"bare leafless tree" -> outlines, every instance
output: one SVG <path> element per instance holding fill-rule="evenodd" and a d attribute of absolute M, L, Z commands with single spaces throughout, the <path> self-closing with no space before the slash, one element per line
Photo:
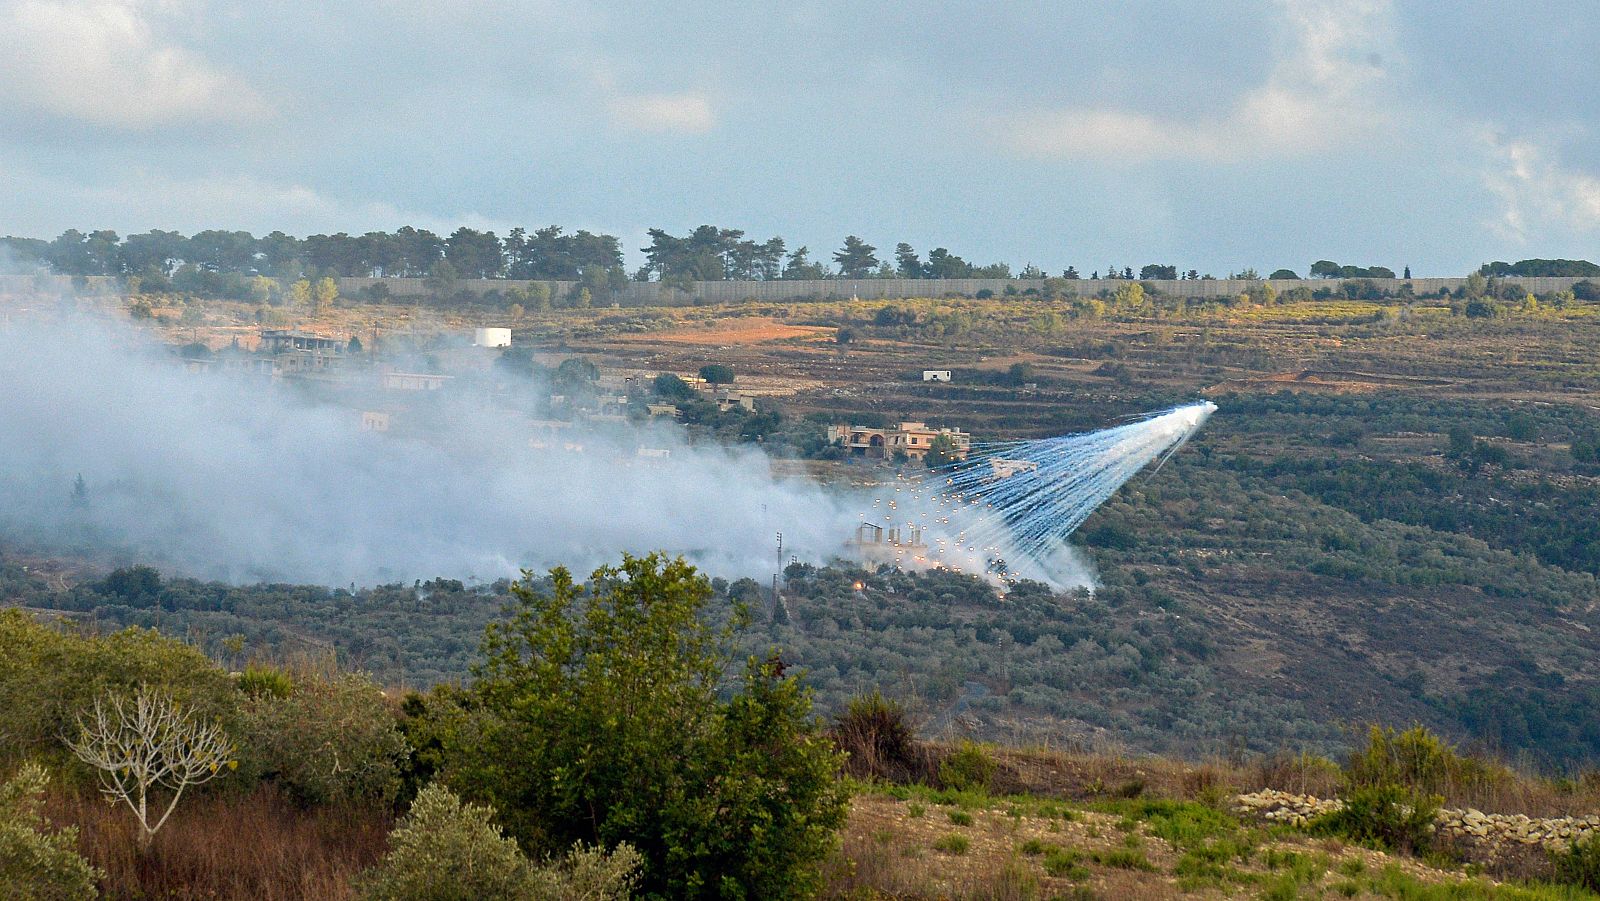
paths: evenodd
<path fill-rule="evenodd" d="M 79 736 L 67 742 L 78 758 L 98 771 L 102 791 L 113 804 L 121 800 L 134 812 L 141 828 L 140 846 L 145 849 L 173 812 L 186 788 L 206 782 L 237 765 L 232 746 L 221 728 L 181 709 L 168 694 L 143 686 L 131 696 L 109 692 L 96 700 L 92 709 L 78 718 Z M 172 793 L 159 817 L 152 822 L 152 794 L 163 791 Z"/>

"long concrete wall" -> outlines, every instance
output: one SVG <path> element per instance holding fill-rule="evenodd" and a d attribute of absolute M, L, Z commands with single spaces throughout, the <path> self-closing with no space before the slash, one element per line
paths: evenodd
<path fill-rule="evenodd" d="M 610 301 L 626 306 L 681 305 L 694 302 L 725 303 L 747 300 L 778 301 L 813 299 L 885 299 L 958 295 L 970 297 L 985 289 L 1000 297 L 1009 287 L 1018 292 L 1043 288 L 1044 280 L 1006 279 L 831 279 L 825 280 L 725 281 L 695 282 L 687 293 L 652 282 L 629 282 L 611 296 Z M 1163 294 L 1191 298 L 1234 297 L 1260 281 L 1214 279 L 1210 280 L 1155 280 L 1143 282 Z M 422 278 L 344 278 L 339 280 L 341 294 L 351 295 L 375 284 L 383 284 L 394 297 L 414 297 L 433 293 Z M 1466 283 L 1466 278 L 1416 278 L 1412 279 L 1372 279 L 1379 288 L 1393 292 L 1409 282 L 1417 294 L 1435 293 L 1445 288 L 1456 291 Z M 1580 278 L 1564 277 L 1515 277 L 1507 279 L 1537 294 L 1569 289 Z M 454 288 L 477 294 L 526 287 L 531 281 L 502 279 L 458 280 Z M 1103 290 L 1113 291 L 1129 282 L 1119 280 L 1080 280 L 1070 281 L 1071 289 L 1083 297 L 1095 296 Z M 1335 279 L 1267 280 L 1278 293 L 1297 287 L 1337 289 L 1342 280 Z M 548 281 L 553 296 L 562 296 L 574 286 L 572 282 Z"/>
<path fill-rule="evenodd" d="M 830 279 L 826 280 L 728 281 L 696 282 L 687 292 L 650 282 L 628 282 L 609 299 L 624 306 L 678 305 L 748 301 L 785 301 L 815 299 L 885 299 L 957 295 L 970 297 L 985 289 L 1000 297 L 1009 287 L 1019 292 L 1043 287 L 1043 280 L 1005 279 L 958 279 L 936 280 L 885 279 Z M 1242 280 L 1154 280 L 1143 282 L 1163 294 L 1191 298 L 1234 297 L 1258 282 Z M 434 293 L 423 278 L 339 278 L 340 294 L 353 297 L 373 285 L 383 285 L 394 298 L 427 296 Z M 74 289 L 73 277 L 48 275 L 0 275 L 0 293 L 68 292 Z M 1408 282 L 1418 294 L 1435 293 L 1442 289 L 1460 290 L 1466 278 L 1416 278 L 1412 279 L 1372 279 L 1379 288 L 1394 292 Z M 509 279 L 471 279 L 456 281 L 453 290 L 465 290 L 477 295 L 523 287 L 535 282 Z M 1537 295 L 1567 289 L 1582 279 L 1569 277 L 1514 277 L 1507 278 Z M 1126 285 L 1126 280 L 1083 280 L 1068 282 L 1078 296 L 1088 297 Z M 1280 293 L 1296 287 L 1338 289 L 1341 279 L 1267 280 Z M 120 278 L 95 276 L 84 279 L 86 289 L 93 293 L 109 293 L 120 289 Z M 563 296 L 574 287 L 574 282 L 548 281 L 553 296 Z"/>

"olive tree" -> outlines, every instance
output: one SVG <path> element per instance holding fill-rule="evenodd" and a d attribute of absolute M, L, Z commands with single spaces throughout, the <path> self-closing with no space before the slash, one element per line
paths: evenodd
<path fill-rule="evenodd" d="M 389 836 L 389 850 L 382 860 L 357 881 L 358 894 L 365 901 L 588 901 L 617 901 L 628 898 L 638 877 L 639 855 L 625 844 L 610 852 L 578 845 L 564 859 L 542 867 L 535 866 L 495 822 L 492 807 L 462 803 L 459 797 L 439 784 L 431 784 L 421 790 L 406 817 Z"/>
<path fill-rule="evenodd" d="M 141 829 L 140 846 L 147 849 L 155 833 L 166 823 L 187 788 L 207 782 L 235 764 L 232 747 L 221 727 L 181 708 L 169 695 L 144 685 L 132 697 L 110 692 L 95 700 L 92 710 L 78 718 L 78 737 L 66 742 L 79 759 L 97 771 L 102 791 L 111 803 L 124 802 L 135 815 Z M 151 795 L 163 791 L 172 793 L 164 808 Z"/>

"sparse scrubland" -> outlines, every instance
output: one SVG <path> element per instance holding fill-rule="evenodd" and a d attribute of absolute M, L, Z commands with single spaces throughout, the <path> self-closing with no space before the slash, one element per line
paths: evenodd
<path fill-rule="evenodd" d="M 647 556 L 602 569 L 580 584 L 563 571 L 512 586 L 513 605 L 487 627 L 470 681 L 422 692 L 384 692 L 367 676 L 305 661 L 226 670 L 191 645 L 139 628 L 100 635 L 12 610 L 0 615 L 0 691 L 15 702 L 0 711 L 0 885 L 16 898 L 436 898 L 813 897 L 1095 898 L 1156 897 L 1582 899 L 1600 897 L 1600 830 L 1555 845 L 1511 848 L 1448 841 L 1429 824 L 1441 805 L 1548 814 L 1595 809 L 1600 780 L 1543 778 L 1461 752 L 1419 727 L 1403 733 L 1377 728 L 1341 762 L 1307 754 L 1202 761 L 976 743 L 925 743 L 903 704 L 875 692 L 853 699 L 824 721 L 813 716 L 809 692 L 776 654 L 739 663 L 730 641 L 740 619 L 714 615 L 710 582 L 683 563 Z M 228 736 L 228 761 L 177 801 L 171 821 L 142 841 L 134 811 L 65 739 L 96 698 L 167 697 L 182 714 Z M 1344 800 L 1343 810 L 1296 826 L 1257 819 L 1233 799 L 1266 787 Z M 132 741 L 154 759 L 179 752 L 160 730 Z"/>

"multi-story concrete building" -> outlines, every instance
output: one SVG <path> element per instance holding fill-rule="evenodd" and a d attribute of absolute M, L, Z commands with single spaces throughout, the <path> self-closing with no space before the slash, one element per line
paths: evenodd
<path fill-rule="evenodd" d="M 879 459 L 893 456 L 897 451 L 912 459 L 920 460 L 927 454 L 935 439 L 942 437 L 949 439 L 955 459 L 965 459 L 971 448 L 971 435 L 958 429 L 944 428 L 934 429 L 921 422 L 902 422 L 892 427 L 874 428 L 849 425 L 834 425 L 829 427 L 827 436 L 830 443 L 839 445 L 853 455 Z"/>

